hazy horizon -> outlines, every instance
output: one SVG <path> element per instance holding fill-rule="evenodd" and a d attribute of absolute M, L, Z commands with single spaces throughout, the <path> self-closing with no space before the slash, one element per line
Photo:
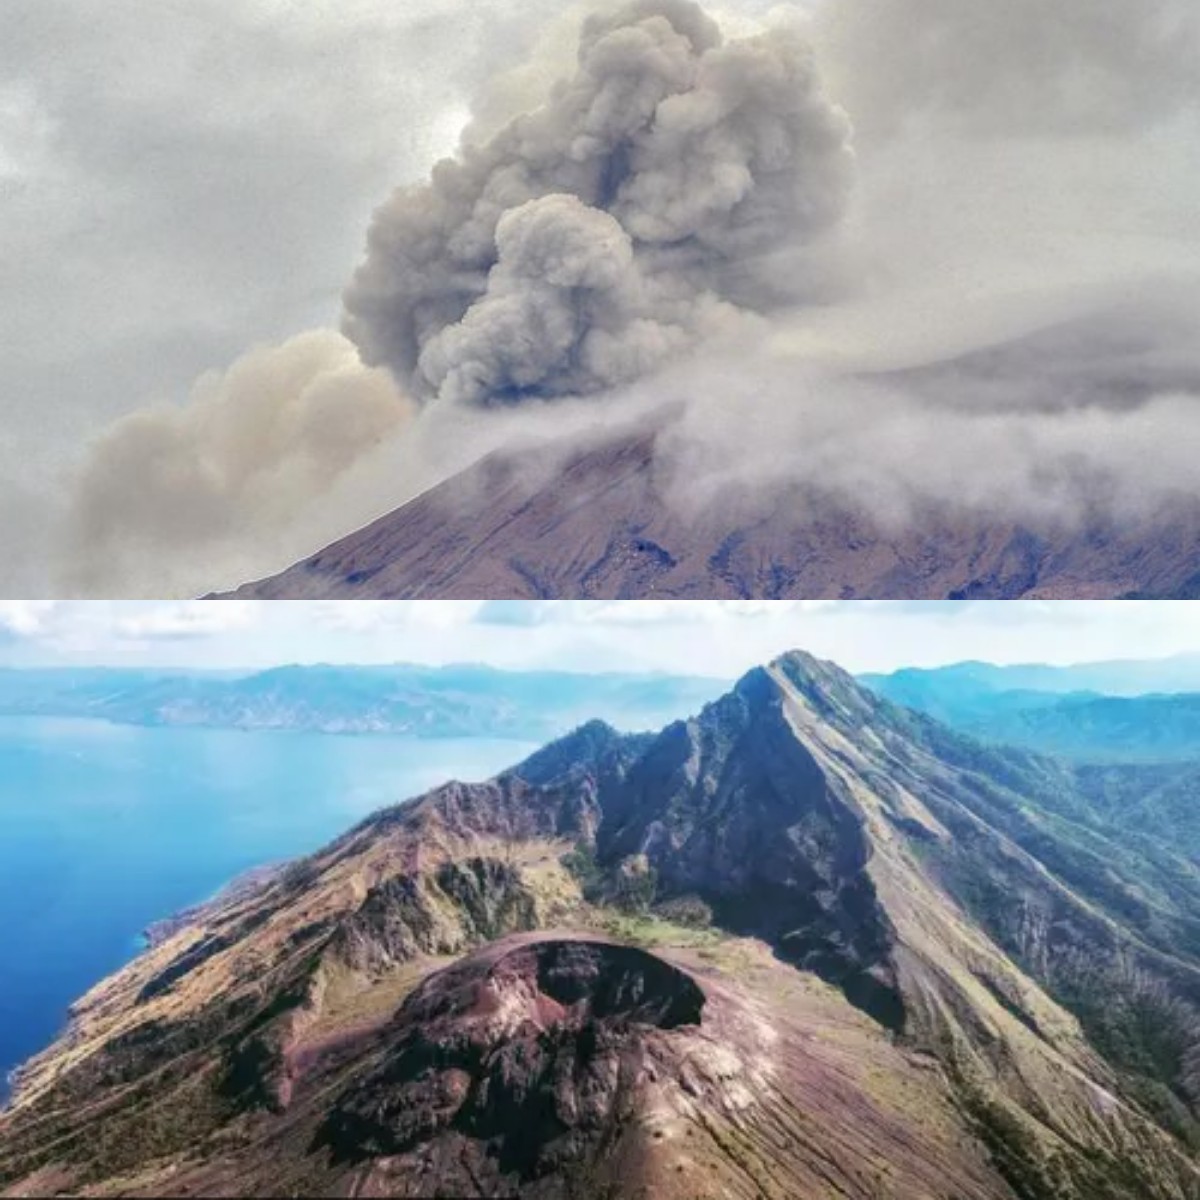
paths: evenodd
<path fill-rule="evenodd" d="M 1188 601 L 913 602 L 905 601 L 425 601 L 54 602 L 0 601 L 0 666 L 101 666 L 254 671 L 287 664 L 476 664 L 507 669 L 676 675 L 728 680 L 791 649 L 802 649 L 859 673 L 980 660 L 1002 666 L 1041 663 L 1057 665 L 1168 657 L 1200 651 L 1200 606 Z"/>

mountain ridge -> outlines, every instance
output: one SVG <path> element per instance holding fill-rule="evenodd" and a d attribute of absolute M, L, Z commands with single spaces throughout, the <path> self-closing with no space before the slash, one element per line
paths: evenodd
<path fill-rule="evenodd" d="M 985 664 L 957 664 L 948 667 L 859 676 L 860 681 L 882 696 L 926 713 L 959 730 L 995 743 L 1015 745 L 1081 762 L 1106 763 L 1126 762 L 1195 764 L 1200 757 L 1200 699 L 1196 682 L 1188 679 L 1191 658 L 1162 661 L 1083 665 L 1069 668 L 1025 667 L 996 668 Z M 1135 680 L 1147 689 L 1144 694 L 1127 694 Z M 1116 689 L 1116 694 L 1102 694 L 1105 687 Z"/>
<path fill-rule="evenodd" d="M 906 667 L 890 672 L 867 672 L 857 677 L 872 687 L 883 685 L 917 688 L 940 683 L 969 686 L 981 692 L 1091 693 L 1127 697 L 1157 693 L 1167 694 L 1200 691 L 1200 657 L 1190 652 L 1163 657 L 1144 659 L 1138 658 L 1089 661 L 1060 665 L 1033 662 L 1002 665 L 980 660 L 954 662 L 932 667 Z M 892 698 L 901 697 L 903 692 L 890 693 Z"/>

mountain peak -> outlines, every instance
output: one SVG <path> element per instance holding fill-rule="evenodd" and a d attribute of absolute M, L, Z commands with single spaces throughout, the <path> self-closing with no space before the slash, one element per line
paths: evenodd
<path fill-rule="evenodd" d="M 831 661 L 822 659 L 802 649 L 792 649 L 778 656 L 770 662 L 769 669 L 784 673 L 793 685 L 843 690 L 849 689 L 858 690 L 859 686 L 851 675 Z"/>
<path fill-rule="evenodd" d="M 646 741 L 644 737 L 622 734 L 605 721 L 595 719 L 587 722 L 543 747 L 513 769 L 511 773 L 534 785 L 541 785 L 572 771 L 595 771 L 615 754 L 619 755 L 624 750 L 631 752 Z"/>
<path fill-rule="evenodd" d="M 729 694 L 704 711 L 715 715 L 730 712 L 729 703 L 736 701 L 755 719 L 780 713 L 787 699 L 802 701 L 815 716 L 843 732 L 850 728 L 860 728 L 880 711 L 881 702 L 838 665 L 796 648 L 778 656 L 765 665 L 752 668 L 738 680 Z"/>
<path fill-rule="evenodd" d="M 772 678 L 769 668 L 762 666 L 755 666 L 738 679 L 729 695 L 740 697 L 752 711 L 761 707 L 776 704 L 779 699 L 779 690 L 777 682 Z M 720 705 L 722 700 L 718 700 L 715 704 Z"/>
<path fill-rule="evenodd" d="M 792 692 L 812 709 L 816 716 L 843 731 L 860 728 L 878 714 L 880 701 L 839 666 L 800 650 L 792 650 L 774 659 L 768 669 L 777 682 Z"/>

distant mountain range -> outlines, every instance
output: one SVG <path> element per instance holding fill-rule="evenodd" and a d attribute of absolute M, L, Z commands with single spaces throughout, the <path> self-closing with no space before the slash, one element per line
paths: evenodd
<path fill-rule="evenodd" d="M 1182 1200 L 1200 1197 L 1200 858 L 1139 804 L 1161 781 L 1159 767 L 1082 768 L 1017 749 L 990 747 L 879 697 L 834 666 L 794 652 L 752 672 L 694 717 L 633 737 L 593 720 L 484 784 L 451 783 L 372 816 L 318 852 L 184 915 L 141 957 L 78 1001 L 68 1033 L 18 1072 L 13 1105 L 0 1116 L 0 1192 L 11 1195 L 516 1196 L 547 1200 L 809 1197 L 818 1200 Z"/>
<path fill-rule="evenodd" d="M 1182 654 L 1164 658 L 1097 661 L 1064 666 L 1033 663 L 1001 666 L 975 660 L 932 668 L 905 668 L 889 674 L 864 674 L 859 677 L 871 686 L 887 686 L 893 699 L 918 706 L 938 696 L 982 696 L 1016 692 L 1072 693 L 1087 692 L 1115 696 L 1135 696 L 1156 693 L 1200 692 L 1200 654 Z"/>
<path fill-rule="evenodd" d="M 1182 656 L 1165 660 L 1119 661 L 1064 667 L 1037 665 L 999 667 L 982 663 L 964 663 L 935 669 L 905 669 L 889 675 L 861 675 L 861 681 L 892 701 L 924 712 L 961 730 L 1000 743 L 1009 743 L 1090 762 L 1200 760 L 1200 656 Z"/>
<path fill-rule="evenodd" d="M 782 493 L 769 505 L 751 504 L 735 489 L 697 510 L 681 508 L 672 498 L 671 481 L 657 457 L 656 444 L 670 427 L 623 433 L 583 448 L 565 442 L 495 453 L 383 517 L 272 577 L 242 586 L 233 595 L 249 598 L 640 598 L 828 598 L 944 599 L 1193 598 L 1200 593 L 1200 521 L 1194 511 L 1145 527 L 1103 521 L 1057 533 L 931 508 L 905 529 L 878 523 L 865 508 L 836 502 L 815 488 Z"/>
<path fill-rule="evenodd" d="M 536 741 L 556 736 L 595 712 L 627 730 L 655 727 L 706 702 L 727 686 L 723 681 L 662 675 L 607 674 L 587 675 L 548 671 L 516 672 L 469 665 L 434 668 L 400 664 L 388 666 L 286 666 L 254 673 L 98 669 L 0 670 L 0 714 L 97 718 L 125 724 L 232 728 L 251 730 L 305 730 L 336 733 L 384 733 L 431 737 L 482 736 Z"/>
<path fill-rule="evenodd" d="M 1184 656 L 1172 659 L 1085 664 L 1067 667 L 1035 665 L 1006 667 L 971 662 L 930 669 L 906 669 L 890 674 L 859 675 L 858 682 L 880 695 L 997 747 L 1017 747 L 1074 761 L 1092 796 L 1093 815 L 1121 830 L 1167 830 L 1178 847 L 1200 860 L 1200 692 L 1108 696 L 1076 689 L 1088 684 L 1120 690 L 1145 686 L 1189 686 L 1200 667 L 1200 657 Z"/>
<path fill-rule="evenodd" d="M 593 714 L 626 730 L 650 729 L 706 703 L 728 686 L 724 680 L 656 674 L 582 674 L 548 671 L 508 671 L 473 665 L 438 667 L 399 664 L 383 666 L 285 666 L 257 672 L 181 671 L 108 668 L 0 669 L 0 714 L 97 718 L 125 724 L 445 737 L 506 737 L 535 741 L 555 737 Z M 861 681 L 894 702 L 922 711 L 953 727 L 985 739 L 1094 762 L 1200 761 L 1200 656 L 1169 659 L 1086 664 L 1070 667 L 1036 665 L 1000 667 L 978 662 L 861 676 Z"/>

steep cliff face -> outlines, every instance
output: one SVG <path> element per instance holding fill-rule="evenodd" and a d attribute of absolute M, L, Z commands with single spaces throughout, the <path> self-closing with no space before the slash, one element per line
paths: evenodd
<path fill-rule="evenodd" d="M 695 896 L 706 902 L 722 927 L 765 938 L 786 959 L 842 987 L 850 998 L 892 1029 L 903 1026 L 903 1007 L 891 964 L 891 932 L 867 869 L 871 849 L 860 812 L 834 786 L 787 720 L 782 691 L 768 670 L 756 670 L 697 718 L 671 726 L 645 751 L 620 784 L 604 793 L 595 850 L 601 865 L 627 873 L 643 869 L 652 875 L 656 895 L 665 898 Z"/>
<path fill-rule="evenodd" d="M 873 851 L 869 872 L 895 930 L 900 988 L 908 1003 L 908 1033 L 938 1050 L 964 1102 L 978 1117 L 1016 1189 L 1037 1197 L 1146 1194 L 1176 1149 L 1142 1135 L 1151 1120 L 1174 1131 L 1183 1157 L 1194 1163 L 1197 1107 L 1188 1074 L 1200 1025 L 1192 1019 L 1200 966 L 1193 934 L 1200 903 L 1196 872 L 1168 852 L 1132 853 L 1098 833 L 1090 804 L 1070 769 L 1032 755 L 990 750 L 872 696 L 835 669 L 794 654 L 774 665 L 790 720 L 834 785 L 854 797 L 865 820 Z M 1146 993 L 1159 997 L 1160 1028 L 1179 1053 L 1154 1060 L 1116 1047 L 1122 1037 L 1137 1042 L 1154 1019 Z M 1172 1184 L 1190 1195 L 1196 1182 L 1185 1177 Z"/>
<path fill-rule="evenodd" d="M 747 675 L 727 697 L 654 736 L 626 737 L 593 722 L 484 785 L 449 784 L 367 820 L 321 852 L 191 915 L 140 959 L 81 999 L 65 1038 L 25 1068 L 14 1107 L 0 1118 L 0 1186 L 15 1192 L 443 1194 L 920 1197 L 966 1200 L 1191 1200 L 1200 1195 L 1200 874 L 1165 843 L 1111 843 L 1078 772 L 1032 755 L 986 748 L 866 692 L 834 666 L 794 653 Z"/>

